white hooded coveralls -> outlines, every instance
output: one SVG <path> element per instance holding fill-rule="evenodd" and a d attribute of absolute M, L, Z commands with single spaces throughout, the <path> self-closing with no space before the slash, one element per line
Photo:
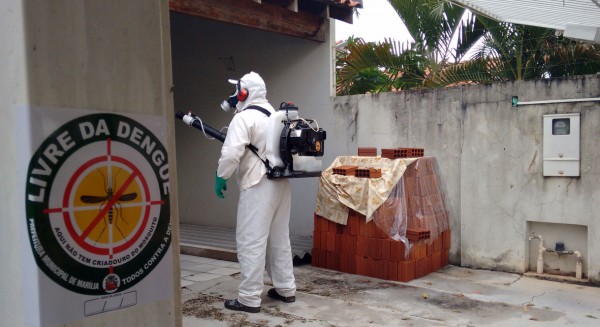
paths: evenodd
<path fill-rule="evenodd" d="M 253 143 L 262 159 L 266 157 L 266 146 L 267 128 L 269 119 L 264 113 L 246 107 L 256 104 L 272 113 L 276 112 L 266 98 L 266 88 L 263 80 L 255 71 L 243 76 L 240 81 L 242 87 L 248 90 L 248 99 L 237 103 L 238 113 L 234 115 L 227 132 L 218 164 L 217 175 L 222 178 L 229 179 L 237 169 L 237 177 L 240 190 L 240 195 L 238 204 L 236 233 L 237 253 L 241 271 L 241 281 L 239 286 L 238 301 L 247 306 L 256 307 L 260 306 L 264 282 L 263 277 L 265 266 L 274 286 L 279 294 L 286 297 L 294 296 L 296 290 L 289 234 L 289 224 L 291 205 L 291 187 L 288 179 L 271 180 L 266 177 L 266 168 L 261 160 L 245 146 Z"/>

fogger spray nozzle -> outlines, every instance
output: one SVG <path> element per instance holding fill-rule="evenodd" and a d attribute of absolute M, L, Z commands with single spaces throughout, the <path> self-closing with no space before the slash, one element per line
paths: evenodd
<path fill-rule="evenodd" d="M 214 138 L 222 142 L 225 140 L 226 134 L 219 131 L 208 125 L 203 123 L 197 116 L 192 113 L 185 114 L 182 112 L 178 112 L 175 114 L 176 118 L 181 119 L 185 123 L 190 126 L 198 129 L 209 135 Z"/>

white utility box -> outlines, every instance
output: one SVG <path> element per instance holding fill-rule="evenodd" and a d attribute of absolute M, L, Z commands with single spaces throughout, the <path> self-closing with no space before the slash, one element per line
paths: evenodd
<path fill-rule="evenodd" d="M 580 113 L 570 113 L 568 114 L 552 114 L 543 116 L 543 176 L 580 176 Z"/>

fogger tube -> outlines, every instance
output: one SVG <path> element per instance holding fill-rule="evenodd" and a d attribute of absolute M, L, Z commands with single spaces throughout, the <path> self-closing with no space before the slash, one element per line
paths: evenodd
<path fill-rule="evenodd" d="M 206 124 L 202 123 L 198 117 L 192 114 L 185 114 L 179 110 L 175 116 L 180 119 L 185 123 L 190 126 L 194 127 L 200 130 L 213 137 L 221 142 L 224 142 L 226 134 Z"/>

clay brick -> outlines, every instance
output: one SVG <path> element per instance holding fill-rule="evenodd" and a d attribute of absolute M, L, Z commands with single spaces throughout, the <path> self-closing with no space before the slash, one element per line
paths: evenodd
<path fill-rule="evenodd" d="M 430 260 L 426 257 L 416 260 L 416 267 L 415 276 L 416 278 L 420 278 L 427 275 L 429 273 L 430 269 L 429 267 L 428 269 L 428 263 L 430 266 Z"/>
<path fill-rule="evenodd" d="M 339 253 L 339 271 L 347 273 L 348 271 L 348 265 L 347 254 L 345 253 Z"/>
<path fill-rule="evenodd" d="M 367 257 L 365 259 L 367 263 L 367 276 L 371 277 L 376 278 L 378 272 L 377 269 L 375 259 Z"/>
<path fill-rule="evenodd" d="M 356 265 L 355 256 L 352 254 L 340 254 L 340 271 L 348 273 L 354 274 L 356 270 Z"/>
<path fill-rule="evenodd" d="M 426 257 L 426 274 L 431 274 L 429 273 L 433 272 L 432 265 L 432 257 L 430 256 L 428 257 Z"/>
<path fill-rule="evenodd" d="M 403 173 L 403 177 L 412 177 L 416 176 L 416 168 L 417 162 L 415 162 L 407 166 L 407 168 L 404 174 Z"/>
<path fill-rule="evenodd" d="M 338 166 L 333 168 L 333 174 L 335 174 L 347 176 L 354 176 L 355 174 L 355 172 L 358 167 L 357 166 L 345 165 L 341 165 L 343 166 Z"/>
<path fill-rule="evenodd" d="M 326 219 L 328 224 L 328 232 L 337 233 L 337 229 L 339 225 L 335 222 L 328 219 Z"/>
<path fill-rule="evenodd" d="M 355 171 L 355 176 L 361 178 L 380 178 L 381 176 L 381 171 L 380 169 L 372 168 L 357 168 Z"/>
<path fill-rule="evenodd" d="M 367 276 L 368 270 L 368 266 L 367 262 L 366 257 L 357 255 L 356 257 L 355 255 L 356 263 L 356 274 L 364 276 Z"/>
<path fill-rule="evenodd" d="M 311 256 L 311 262 L 310 260 L 311 265 L 315 266 L 316 267 L 321 267 L 321 263 L 322 257 L 321 259 L 322 254 L 322 250 L 316 249 L 312 249 Z"/>
<path fill-rule="evenodd" d="M 381 242 L 381 259 L 384 260 L 390 260 L 391 256 L 391 242 L 393 242 L 389 239 L 382 239 Z"/>
<path fill-rule="evenodd" d="M 398 271 L 398 267 L 399 263 L 394 261 L 389 261 L 388 264 L 388 278 L 389 280 L 398 281 L 399 279 Z"/>
<path fill-rule="evenodd" d="M 358 256 L 365 257 L 367 256 L 367 248 L 368 250 L 367 242 L 368 238 L 360 236 L 358 236 L 357 239 L 357 246 L 356 253 Z"/>
<path fill-rule="evenodd" d="M 442 245 L 442 249 L 446 250 L 451 248 L 451 232 L 449 229 L 442 232 L 442 240 L 443 238 Z"/>
<path fill-rule="evenodd" d="M 319 267 L 323 268 L 327 268 L 327 255 L 329 253 L 325 250 L 320 250 L 319 253 L 320 258 L 319 259 Z"/>
<path fill-rule="evenodd" d="M 403 158 L 424 157 L 424 149 L 420 148 L 394 148 L 390 149 L 381 149 L 381 156 L 390 159 Z"/>
<path fill-rule="evenodd" d="M 405 246 L 403 242 L 399 241 L 391 240 L 390 243 L 390 260 L 393 261 L 397 262 L 405 260 L 404 256 L 405 254 Z"/>
<path fill-rule="evenodd" d="M 346 235 L 340 234 L 336 234 L 335 237 L 335 252 L 340 253 L 345 252 L 343 249 L 343 237 Z"/>
<path fill-rule="evenodd" d="M 388 271 L 389 267 L 389 261 L 384 260 L 372 259 L 371 262 L 371 277 L 382 279 L 388 279 L 389 273 Z"/>
<path fill-rule="evenodd" d="M 423 157 L 424 155 L 424 149 L 422 148 L 412 148 L 412 157 Z"/>
<path fill-rule="evenodd" d="M 325 232 L 321 231 L 320 234 L 320 245 L 321 245 L 320 249 L 323 250 L 327 250 L 327 244 L 328 232 Z"/>
<path fill-rule="evenodd" d="M 411 242 L 415 242 L 415 243 L 421 240 L 425 240 L 430 238 L 431 234 L 429 230 L 424 228 L 416 227 L 408 227 L 406 231 L 406 236 Z"/>
<path fill-rule="evenodd" d="M 357 236 L 353 236 L 349 235 L 345 237 L 346 241 L 346 248 L 347 253 L 355 255 L 357 252 Z"/>
<path fill-rule="evenodd" d="M 441 252 L 443 248 L 443 240 L 441 234 L 437 239 L 433 240 L 433 251 L 436 252 Z"/>
<path fill-rule="evenodd" d="M 377 153 L 378 151 L 376 147 L 359 147 L 358 150 L 358 156 L 377 156 Z"/>
<path fill-rule="evenodd" d="M 359 235 L 359 229 L 360 221 L 357 215 L 349 215 L 348 220 L 349 230 L 349 234 L 353 236 L 355 236 Z"/>
<path fill-rule="evenodd" d="M 434 252 L 431 257 L 431 270 L 432 272 L 437 271 L 442 268 L 442 253 L 441 251 L 439 252 Z"/>
<path fill-rule="evenodd" d="M 378 233 L 378 229 L 374 221 L 369 221 L 371 222 L 366 223 L 368 235 L 366 235 L 370 238 L 379 238 L 377 237 Z"/>
<path fill-rule="evenodd" d="M 408 261 L 403 261 L 398 263 L 398 267 L 399 281 L 404 282 L 408 282 L 414 279 L 415 279 L 416 273 L 416 262 L 413 260 L 406 260 Z"/>
<path fill-rule="evenodd" d="M 340 253 L 349 253 L 347 248 L 348 244 L 347 239 L 347 235 L 341 234 L 342 235 L 337 235 L 337 241 L 336 239 L 337 244 L 336 245 L 337 249 L 336 251 Z"/>
<path fill-rule="evenodd" d="M 428 216 L 432 216 L 435 215 L 435 211 L 433 201 L 434 201 L 431 195 L 424 195 L 422 197 L 423 211 L 424 215 Z"/>
<path fill-rule="evenodd" d="M 409 254 L 409 258 L 412 260 L 418 260 L 423 258 L 426 257 L 426 247 L 425 243 L 419 242 L 421 243 L 411 243 L 411 248 Z"/>
<path fill-rule="evenodd" d="M 371 244 L 373 245 L 372 252 L 372 258 L 377 259 L 381 259 L 382 253 L 382 240 L 380 239 L 374 238 L 376 239 L 372 239 L 372 243 Z"/>
<path fill-rule="evenodd" d="M 320 254 L 320 250 L 315 248 L 313 248 L 311 252 L 311 265 L 315 267 L 320 267 L 320 262 L 319 264 L 320 257 L 319 252 Z"/>
<path fill-rule="evenodd" d="M 359 226 L 359 236 L 367 237 L 371 237 L 369 235 L 369 224 L 367 224 L 365 219 L 361 219 Z"/>
<path fill-rule="evenodd" d="M 378 262 L 379 272 L 378 274 L 381 279 L 389 280 L 389 260 L 379 260 Z"/>
<path fill-rule="evenodd" d="M 390 231 L 385 231 L 377 227 L 377 237 L 381 239 L 389 239 L 388 232 Z"/>
<path fill-rule="evenodd" d="M 381 149 L 381 156 L 389 159 L 404 158 L 409 158 L 412 153 L 412 151 L 408 148 L 392 148 L 390 149 Z"/>
<path fill-rule="evenodd" d="M 407 273 L 409 280 L 409 281 L 415 279 L 416 277 L 416 262 L 414 261 L 408 261 L 407 269 Z"/>
<path fill-rule="evenodd" d="M 441 268 L 443 268 L 449 265 L 449 251 L 450 250 L 446 249 L 442 251 L 441 256 Z"/>
<path fill-rule="evenodd" d="M 328 224 L 328 219 L 325 218 L 317 215 L 317 222 L 315 222 L 319 225 L 318 230 L 321 232 L 327 232 L 328 230 L 329 222 Z"/>
<path fill-rule="evenodd" d="M 336 234 L 340 235 L 343 234 L 344 234 L 345 225 L 340 224 L 336 223 L 335 224 L 335 230 Z"/>
<path fill-rule="evenodd" d="M 336 250 L 336 234 L 333 232 L 327 232 L 326 235 L 326 250 L 331 252 L 335 252 Z"/>
<path fill-rule="evenodd" d="M 335 270 L 339 270 L 339 254 L 334 252 L 327 251 L 327 264 L 326 268 L 328 269 Z"/>
<path fill-rule="evenodd" d="M 398 210 L 398 205 L 394 203 L 390 203 L 386 201 L 376 210 L 376 215 L 377 217 L 386 218 L 392 218 L 396 217 Z"/>
<path fill-rule="evenodd" d="M 346 221 L 346 225 L 339 225 L 342 226 L 342 233 L 340 234 L 349 235 L 350 235 L 350 226 L 348 221 Z"/>
<path fill-rule="evenodd" d="M 313 248 L 317 249 L 321 249 L 322 248 L 321 241 L 321 233 L 316 231 L 315 231 L 313 235 Z"/>

